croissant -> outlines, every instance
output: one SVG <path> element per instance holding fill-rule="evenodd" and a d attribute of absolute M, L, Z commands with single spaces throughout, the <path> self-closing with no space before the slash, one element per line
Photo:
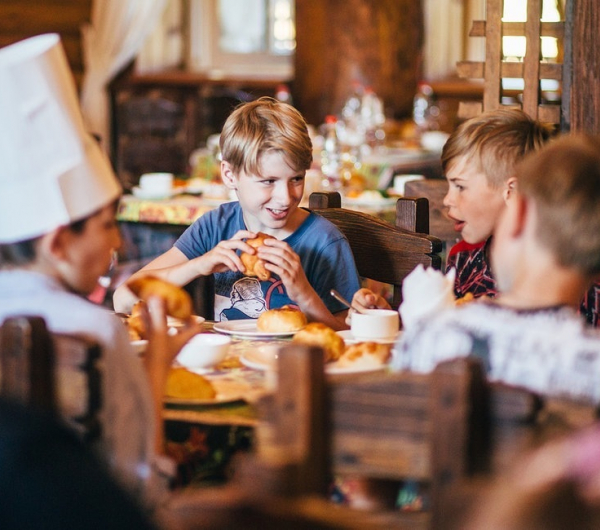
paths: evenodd
<path fill-rule="evenodd" d="M 191 297 L 184 289 L 171 283 L 153 276 L 144 276 L 129 280 L 126 285 L 138 298 L 145 301 L 152 296 L 157 296 L 165 301 L 167 315 L 184 320 L 191 318 L 193 305 Z"/>

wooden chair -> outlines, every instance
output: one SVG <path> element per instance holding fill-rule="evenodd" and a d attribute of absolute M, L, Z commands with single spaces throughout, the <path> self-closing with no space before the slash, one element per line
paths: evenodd
<path fill-rule="evenodd" d="M 42 318 L 34 316 L 16 316 L 5 319 L 0 328 L 0 395 L 12 399 L 59 414 L 63 419 L 86 442 L 92 442 L 98 439 L 101 433 L 99 415 L 101 404 L 101 376 L 100 363 L 101 351 L 98 344 L 84 337 L 56 334 L 49 332 Z"/>
<path fill-rule="evenodd" d="M 276 393 L 261 402 L 262 431 L 258 437 L 258 452 L 266 462 L 285 462 L 287 466 L 287 490 L 297 495 L 322 495 L 333 474 L 371 477 L 398 481 L 409 478 L 429 483 L 430 510 L 425 513 L 389 511 L 362 514 L 364 520 L 382 528 L 449 528 L 475 503 L 482 486 L 494 474 L 501 472 L 520 452 L 595 421 L 595 406 L 556 399 L 546 400 L 527 390 L 487 381 L 478 359 L 466 358 L 443 362 L 430 374 L 380 372 L 332 377 L 324 374 L 323 357 L 319 349 L 292 345 L 281 349 L 278 358 L 278 381 Z"/>
<path fill-rule="evenodd" d="M 257 528 L 275 520 L 286 521 L 290 528 L 375 528 L 379 529 L 460 528 L 461 516 L 469 511 L 493 475 L 503 470 L 520 452 L 594 420 L 593 408 L 582 404 L 577 423 L 568 425 L 555 419 L 561 407 L 575 405 L 558 400 L 547 403 L 534 393 L 505 385 L 488 383 L 478 360 L 465 358 L 442 363 L 430 374 L 384 372 L 334 376 L 325 375 L 321 349 L 300 345 L 287 345 L 278 352 L 277 389 L 257 404 L 260 420 L 256 433 L 255 453 L 240 455 L 233 467 L 234 473 L 230 482 L 222 488 L 181 492 L 173 498 L 170 508 L 182 529 L 220 528 L 251 521 Z M 334 505 L 326 499 L 333 474 L 371 477 L 395 482 L 410 478 L 429 483 L 430 510 L 423 512 L 403 512 L 392 509 L 365 512 Z M 574 418 L 570 409 L 567 418 Z"/>
<path fill-rule="evenodd" d="M 401 302 L 401 288 L 403 280 L 418 264 L 439 269 L 441 265 L 441 258 L 439 254 L 442 248 L 442 241 L 428 234 L 429 224 L 428 203 L 426 199 L 399 199 L 396 208 L 396 226 L 371 215 L 342 208 L 340 195 L 336 192 L 315 192 L 309 197 L 309 208 L 335 224 L 348 239 L 353 253 L 358 271 L 360 276 L 393 286 L 393 307 L 398 307 Z"/>

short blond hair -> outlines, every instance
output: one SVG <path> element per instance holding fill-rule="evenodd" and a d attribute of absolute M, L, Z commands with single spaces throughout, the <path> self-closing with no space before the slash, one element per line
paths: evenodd
<path fill-rule="evenodd" d="M 600 273 L 600 137 L 580 134 L 560 137 L 538 152 L 525 158 L 517 167 L 517 188 L 519 193 L 531 199 L 535 203 L 537 212 L 537 236 L 541 244 L 552 251 L 561 266 L 574 267 L 586 275 L 595 275 Z"/>
<path fill-rule="evenodd" d="M 532 119 L 522 111 L 517 109 L 503 108 L 485 112 L 464 122 L 453 132 L 443 148 L 441 160 L 444 173 L 447 173 L 458 160 L 464 157 L 468 161 L 477 165 L 477 170 L 485 175 L 491 188 L 500 188 L 514 173 L 515 164 L 525 155 L 540 148 L 550 137 L 553 131 L 550 127 Z"/>
<path fill-rule="evenodd" d="M 312 161 L 312 145 L 305 120 L 300 113 L 292 106 L 269 97 L 263 97 L 251 102 L 242 104 L 236 108 L 226 121 L 221 133 L 220 146 L 222 159 L 230 164 L 234 173 L 238 175 L 241 169 L 247 174 L 260 175 L 260 158 L 263 153 L 273 151 L 281 153 L 289 166 L 296 171 L 305 171 L 310 168 Z"/>

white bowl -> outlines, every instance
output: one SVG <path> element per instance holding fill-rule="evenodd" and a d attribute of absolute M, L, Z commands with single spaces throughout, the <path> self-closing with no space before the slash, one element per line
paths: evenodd
<path fill-rule="evenodd" d="M 187 368 L 206 368 L 211 367 L 225 359 L 232 339 L 229 336 L 211 333 L 201 333 L 196 335 L 186 343 L 177 356 L 176 361 L 181 365 Z"/>

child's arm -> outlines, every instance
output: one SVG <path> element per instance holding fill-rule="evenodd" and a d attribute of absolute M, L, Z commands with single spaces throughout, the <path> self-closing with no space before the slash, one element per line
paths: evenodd
<path fill-rule="evenodd" d="M 201 325 L 193 323 L 182 329 L 174 336 L 169 336 L 164 302 L 157 298 L 149 298 L 147 309 L 143 308 L 142 312 L 149 337 L 148 345 L 144 357 L 144 364 L 149 381 L 156 421 L 155 444 L 155 450 L 157 454 L 164 454 L 164 433 L 162 417 L 163 401 L 167 378 L 170 368 L 176 356 L 185 343 L 193 336 L 202 331 Z"/>
<path fill-rule="evenodd" d="M 385 309 L 389 309 L 391 308 L 387 301 L 384 298 L 368 289 L 362 288 L 355 293 L 353 297 L 352 304 L 353 306 L 364 309 L 376 308 Z"/>
<path fill-rule="evenodd" d="M 222 241 L 210 251 L 193 259 L 189 259 L 178 248 L 174 247 L 156 258 L 130 277 L 133 278 L 151 274 L 176 285 L 183 286 L 200 276 L 207 276 L 214 273 L 229 270 L 244 272 L 244 267 L 236 250 L 255 253 L 254 249 L 244 242 L 241 238 L 251 238 L 257 235 L 252 232 L 241 230 L 236 233 L 232 239 Z M 119 312 L 129 313 L 137 298 L 125 285 L 121 285 L 115 291 L 113 299 L 114 309 Z"/>
<path fill-rule="evenodd" d="M 307 317 L 309 321 L 318 321 L 336 330 L 349 329 L 345 322 L 347 311 L 332 314 L 309 282 L 304 271 L 299 257 L 288 244 L 277 239 L 267 239 L 258 250 L 258 256 L 265 261 L 265 268 L 269 270 L 281 278 L 290 299 L 297 303 L 300 309 Z"/>

